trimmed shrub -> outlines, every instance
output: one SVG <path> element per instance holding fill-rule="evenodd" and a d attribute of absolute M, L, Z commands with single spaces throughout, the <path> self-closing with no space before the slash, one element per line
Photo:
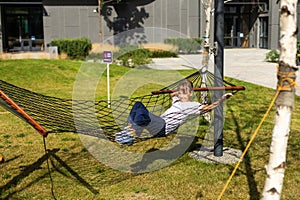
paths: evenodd
<path fill-rule="evenodd" d="M 124 66 L 133 67 L 137 67 L 145 64 L 149 64 L 151 61 L 151 57 L 152 53 L 149 50 L 145 49 L 140 49 L 134 46 L 126 46 L 119 51 L 116 56 L 116 59 L 121 61 L 122 62 Z"/>
<path fill-rule="evenodd" d="M 151 53 L 151 58 L 165 58 L 174 57 L 178 57 L 177 53 L 169 51 L 157 50 L 155 51 L 151 51 L 152 55 Z"/>
<path fill-rule="evenodd" d="M 151 52 L 158 51 L 165 51 L 174 52 L 178 52 L 178 46 L 170 44 L 160 43 L 144 43 L 140 45 L 142 46 L 141 47 L 145 49 L 149 49 Z"/>
<path fill-rule="evenodd" d="M 200 45 L 202 45 L 202 41 L 204 41 L 200 38 L 191 38 L 194 40 Z"/>
<path fill-rule="evenodd" d="M 131 45 L 125 45 L 117 52 L 114 53 L 114 61 L 117 65 L 121 65 L 129 67 L 138 67 L 147 64 L 151 63 L 153 57 L 154 58 L 155 58 L 177 57 L 177 53 L 170 51 L 149 49 L 141 48 L 137 46 Z"/>
<path fill-rule="evenodd" d="M 58 52 L 59 54 L 64 53 L 66 53 L 69 58 L 72 59 L 77 59 L 81 60 L 85 58 L 89 53 L 89 52 L 92 48 L 92 46 L 91 41 L 87 38 L 83 38 L 71 39 L 65 38 L 67 39 L 60 39 L 52 40 L 50 43 L 51 46 L 57 46 L 58 48 Z"/>
<path fill-rule="evenodd" d="M 173 45 L 178 46 L 178 52 L 181 53 L 199 53 L 197 52 L 201 49 L 201 45 L 202 41 L 200 38 L 168 38 L 164 40 L 164 43 L 168 44 L 172 44 Z"/>
<path fill-rule="evenodd" d="M 266 61 L 269 62 L 278 62 L 279 60 L 279 52 L 277 50 L 273 49 L 271 50 L 270 51 L 266 53 Z"/>

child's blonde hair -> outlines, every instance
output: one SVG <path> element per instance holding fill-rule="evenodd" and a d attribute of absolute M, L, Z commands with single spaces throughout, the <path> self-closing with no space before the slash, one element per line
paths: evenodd
<path fill-rule="evenodd" d="M 178 98 L 181 100 L 189 100 L 192 94 L 193 90 L 193 85 L 191 81 L 184 79 L 186 80 L 183 80 L 179 83 L 178 88 Z"/>

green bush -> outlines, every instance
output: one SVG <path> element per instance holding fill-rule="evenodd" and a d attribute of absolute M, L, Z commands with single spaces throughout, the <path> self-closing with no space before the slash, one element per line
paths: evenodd
<path fill-rule="evenodd" d="M 74 59 L 83 59 L 88 55 L 90 50 L 92 49 L 92 45 L 90 40 L 87 38 L 81 38 L 71 39 L 65 38 L 67 39 L 60 39 L 52 40 L 50 43 L 51 46 L 57 46 L 58 48 L 58 52 L 59 54 L 64 53 L 66 53 L 69 58 Z"/>
<path fill-rule="evenodd" d="M 279 60 L 279 55 L 280 55 L 278 51 L 274 49 L 270 50 L 268 53 L 267 51 L 266 57 L 266 61 L 269 62 L 278 62 Z"/>
<path fill-rule="evenodd" d="M 194 40 L 200 45 L 202 45 L 202 39 L 200 38 L 191 38 Z"/>
<path fill-rule="evenodd" d="M 151 61 L 151 57 L 152 53 L 149 50 L 145 49 L 140 49 L 134 46 L 127 46 L 123 48 L 117 53 L 116 54 L 116 58 L 117 60 L 121 60 L 124 66 L 133 67 L 137 67 L 145 64 L 149 64 Z"/>
<path fill-rule="evenodd" d="M 157 51 L 152 51 L 151 58 L 165 58 L 174 57 L 178 57 L 177 53 L 169 51 L 159 50 L 155 50 Z"/>
<path fill-rule="evenodd" d="M 180 53 L 196 53 L 201 49 L 201 45 L 202 41 L 200 38 L 168 38 L 164 40 L 164 43 L 169 44 L 175 45 L 178 46 L 179 52 Z"/>
<path fill-rule="evenodd" d="M 121 48 L 118 52 L 114 53 L 114 61 L 116 64 L 125 66 L 130 67 L 138 67 L 147 64 L 151 63 L 153 57 L 154 58 L 177 57 L 177 53 L 169 51 L 161 50 L 150 51 L 149 49 L 140 48 L 140 47 L 132 45 L 126 45 Z"/>

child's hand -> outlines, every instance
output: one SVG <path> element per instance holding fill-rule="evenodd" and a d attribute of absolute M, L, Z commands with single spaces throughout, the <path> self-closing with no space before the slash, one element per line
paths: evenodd
<path fill-rule="evenodd" d="M 171 97 L 178 96 L 178 91 L 174 91 L 176 92 L 171 93 Z"/>

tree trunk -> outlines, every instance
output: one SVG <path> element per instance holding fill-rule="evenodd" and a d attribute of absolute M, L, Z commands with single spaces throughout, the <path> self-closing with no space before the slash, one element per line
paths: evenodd
<path fill-rule="evenodd" d="M 209 61 L 210 40 L 210 32 L 211 20 L 212 0 L 205 0 L 205 3 L 203 0 L 202 3 L 205 10 L 206 17 L 205 30 L 203 38 L 203 50 L 202 65 L 201 67 L 205 69 L 208 69 Z M 208 102 L 207 92 L 202 92 L 201 94 L 202 104 L 207 104 Z M 206 80 L 206 75 L 205 72 L 202 76 L 202 80 L 201 87 L 207 87 Z M 210 114 L 208 113 L 203 116 L 208 120 L 210 123 Z"/>
<path fill-rule="evenodd" d="M 101 11 L 101 0 L 98 0 L 98 19 L 99 33 L 99 39 L 101 45 L 103 43 L 103 39 L 102 26 Z"/>
<path fill-rule="evenodd" d="M 206 4 L 202 1 L 205 11 L 206 17 L 205 30 L 203 38 L 204 38 L 203 43 L 203 53 L 202 66 L 208 67 L 209 61 L 209 57 L 210 39 L 210 34 L 211 18 L 212 2 L 214 1 L 210 0 L 206 0 L 207 4 Z"/>
<path fill-rule="evenodd" d="M 203 48 L 202 61 L 202 65 L 201 67 L 206 70 L 207 70 L 209 65 L 210 37 L 211 17 L 211 16 L 213 1 L 214 0 L 201 0 L 202 4 L 205 11 L 205 20 L 206 18 L 205 25 L 205 31 L 203 37 Z M 209 147 L 214 146 L 213 140 L 214 136 L 213 130 L 211 128 L 206 135 L 205 142 L 206 140 L 206 143 L 202 145 L 205 146 Z M 207 91 L 203 91 L 202 93 L 201 91 L 201 103 L 204 104 L 208 104 L 208 93 Z M 206 89 L 207 85 L 207 80 L 206 73 L 202 73 L 202 78 L 201 87 Z M 206 112 L 208 113 L 203 114 L 204 119 L 210 123 L 211 123 L 212 120 L 210 112 Z"/>
<path fill-rule="evenodd" d="M 271 144 L 269 162 L 266 168 L 267 176 L 262 195 L 263 200 L 273 199 L 271 200 L 280 199 L 286 165 L 286 154 L 290 129 L 290 125 L 293 107 L 294 107 L 294 98 L 295 90 L 294 85 L 296 77 L 295 73 L 297 70 L 296 64 L 297 40 L 296 36 L 297 32 L 296 22 L 297 16 L 297 0 L 281 0 L 280 11 L 280 59 L 277 78 L 278 78 L 278 85 L 277 90 L 280 91 L 279 95 L 276 101 L 276 112 Z"/>

